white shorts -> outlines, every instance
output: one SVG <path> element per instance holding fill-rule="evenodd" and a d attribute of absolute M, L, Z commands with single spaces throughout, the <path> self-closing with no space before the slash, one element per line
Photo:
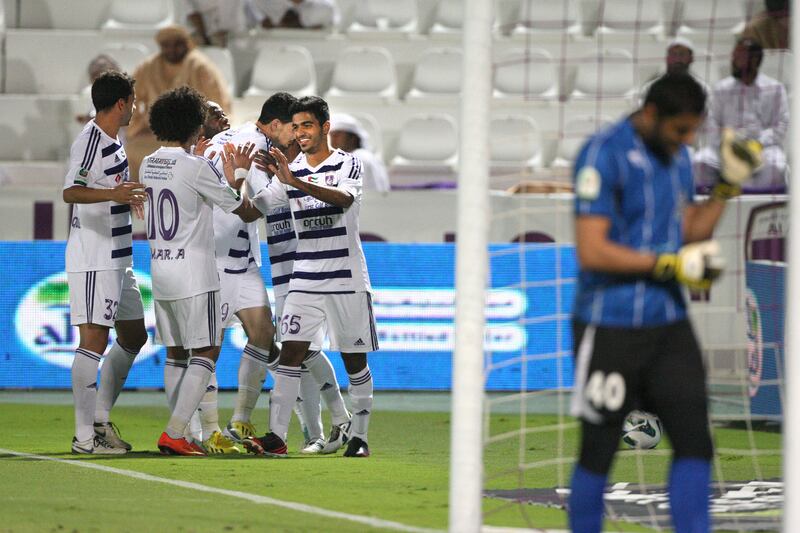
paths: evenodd
<path fill-rule="evenodd" d="M 326 324 L 332 350 L 348 353 L 364 353 L 378 350 L 378 341 L 370 294 L 366 292 L 346 294 L 334 294 L 289 292 L 280 315 L 280 332 L 282 341 L 313 341 Z"/>
<path fill-rule="evenodd" d="M 212 291 L 188 298 L 176 300 L 155 300 L 156 333 L 155 338 L 156 343 L 169 347 L 181 346 L 186 349 L 201 348 L 220 345 L 222 330 L 219 309 L 219 291 Z"/>
<path fill-rule="evenodd" d="M 73 326 L 89 323 L 103 326 L 114 327 L 115 321 L 143 319 L 144 313 L 141 295 L 132 268 L 82 272 L 71 272 L 67 274 L 68 279 L 71 320 Z"/>
<path fill-rule="evenodd" d="M 220 296 L 220 311 L 222 327 L 227 328 L 235 324 L 235 314 L 244 309 L 269 306 L 267 291 L 259 268 L 254 263 L 245 273 L 239 274 L 225 273 L 223 269 L 218 270 L 221 285 Z"/>
<path fill-rule="evenodd" d="M 275 298 L 275 329 L 276 331 L 275 336 L 277 341 L 282 341 L 283 339 L 281 333 L 281 319 L 287 296 L 286 294 L 280 296 L 276 295 Z M 310 343 L 309 350 L 314 351 L 322 350 L 326 329 L 323 323 L 323 327 L 319 329 Z"/>

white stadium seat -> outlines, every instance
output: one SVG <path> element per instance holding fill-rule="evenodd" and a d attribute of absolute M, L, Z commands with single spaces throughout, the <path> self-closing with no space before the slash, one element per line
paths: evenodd
<path fill-rule="evenodd" d="M 300 45 L 285 45 L 281 46 L 267 45 L 260 48 L 256 57 L 250 87 L 244 92 L 245 96 L 268 96 L 278 91 L 286 91 L 298 97 L 317 94 L 316 76 L 313 60 L 308 50 Z"/>
<path fill-rule="evenodd" d="M 551 166 L 569 166 L 575 159 L 579 150 L 586 140 L 588 136 L 593 134 L 604 126 L 612 123 L 612 118 L 606 115 L 585 114 L 568 117 L 565 119 L 563 129 L 558 143 L 557 156 Z"/>
<path fill-rule="evenodd" d="M 381 47 L 351 47 L 342 51 L 335 63 L 332 80 L 331 87 L 326 95 L 335 97 L 342 96 L 375 96 L 392 99 L 397 97 L 397 82 L 394 62 L 392 57 L 386 49 Z"/>
<path fill-rule="evenodd" d="M 514 97 L 556 99 L 559 93 L 559 67 L 550 53 L 542 49 L 516 49 L 507 52 L 499 58 L 495 64 L 494 83 L 494 97 Z"/>
<path fill-rule="evenodd" d="M 390 171 L 393 185 L 405 185 L 441 181 L 436 178 L 452 178 L 457 160 L 458 136 L 454 119 L 448 115 L 440 113 L 414 115 L 401 126 L 395 154 L 390 163 Z"/>
<path fill-rule="evenodd" d="M 572 98 L 625 98 L 633 96 L 638 88 L 635 73 L 635 66 L 631 54 L 623 49 L 608 49 L 599 53 L 586 56 L 578 63 Z"/>
<path fill-rule="evenodd" d="M 516 25 L 512 33 L 536 33 L 541 32 L 556 33 L 565 32 L 571 35 L 581 34 L 581 24 L 579 13 L 578 0 L 522 0 L 519 11 Z"/>
<path fill-rule="evenodd" d="M 745 0 L 682 0 L 680 13 L 681 13 L 678 34 L 689 36 L 695 34 L 723 33 L 736 34 L 743 30 L 746 19 Z"/>
<path fill-rule="evenodd" d="M 791 50 L 769 50 L 764 50 L 764 57 L 760 68 L 760 72 L 781 82 L 786 88 L 787 92 L 791 92 L 792 85 L 793 63 L 793 54 Z"/>
<path fill-rule="evenodd" d="M 0 160 L 18 160 L 29 161 L 36 160 L 53 161 L 62 160 L 67 157 L 71 140 L 68 125 L 72 119 L 72 101 L 78 97 L 56 97 L 21 95 L 0 95 L 0 137 L 3 141 L 0 145 Z"/>
<path fill-rule="evenodd" d="M 434 12 L 434 21 L 430 31 L 432 33 L 446 33 L 459 32 L 463 29 L 464 15 L 464 4 L 463 0 L 439 0 Z"/>
<path fill-rule="evenodd" d="M 172 0 L 111 0 L 108 18 L 104 24 L 102 29 L 113 30 L 154 30 L 175 23 L 174 6 Z"/>
<path fill-rule="evenodd" d="M 236 78 L 233 57 L 229 49 L 216 46 L 208 46 L 200 48 L 200 51 L 208 57 L 220 72 L 222 76 L 228 83 L 228 89 L 231 96 L 237 94 L 237 89 Z"/>
<path fill-rule="evenodd" d="M 541 163 L 542 148 L 541 143 L 541 133 L 536 121 L 526 115 L 507 115 L 495 117 L 491 120 L 489 140 L 491 164 L 492 169 L 515 169 L 528 170 L 539 167 Z"/>
<path fill-rule="evenodd" d="M 94 30 L 99 29 L 107 18 L 111 0 L 26 0 L 19 3 L 19 27 L 33 29 L 57 29 L 80 30 Z"/>
<path fill-rule="evenodd" d="M 664 34 L 663 13 L 661 0 L 605 0 L 598 5 L 598 24 L 596 32 L 605 33 L 629 32 L 644 33 L 660 36 Z"/>
<path fill-rule="evenodd" d="M 462 51 L 457 48 L 432 48 L 422 53 L 414 68 L 412 86 L 406 98 L 418 98 L 443 95 L 452 96 L 460 93 L 462 84 Z"/>
<path fill-rule="evenodd" d="M 142 63 L 151 53 L 143 44 L 137 43 L 129 42 L 127 43 L 110 43 L 103 47 L 100 52 L 108 55 L 114 59 L 119 65 L 122 71 L 132 74 L 138 65 Z"/>
<path fill-rule="evenodd" d="M 355 11 L 355 19 L 348 31 L 365 31 L 386 30 L 406 32 L 414 32 L 417 27 L 417 0 L 362 0 Z"/>

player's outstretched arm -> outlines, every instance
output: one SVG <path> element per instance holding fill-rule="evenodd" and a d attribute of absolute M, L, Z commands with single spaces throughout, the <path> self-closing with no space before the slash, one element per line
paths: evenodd
<path fill-rule="evenodd" d="M 62 196 L 66 203 L 81 203 L 85 204 L 111 201 L 122 204 L 142 205 L 146 198 L 145 189 L 144 185 L 134 182 L 124 182 L 112 189 L 103 189 L 93 188 L 77 185 L 64 189 Z"/>
<path fill-rule="evenodd" d="M 337 189 L 324 187 L 305 182 L 296 178 L 289 169 L 287 159 L 283 152 L 275 147 L 270 148 L 270 154 L 274 160 L 268 167 L 271 172 L 276 175 L 281 182 L 304 192 L 324 202 L 338 207 L 347 208 L 353 203 L 354 197 L 348 193 Z"/>

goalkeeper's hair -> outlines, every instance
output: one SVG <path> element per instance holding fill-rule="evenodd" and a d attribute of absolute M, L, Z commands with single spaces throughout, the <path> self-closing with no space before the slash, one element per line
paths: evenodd
<path fill-rule="evenodd" d="M 127 100 L 134 92 L 134 88 L 135 80 L 125 73 L 115 70 L 111 70 L 103 73 L 94 81 L 91 87 L 91 95 L 93 106 L 98 113 L 110 109 L 120 100 Z"/>
<path fill-rule="evenodd" d="M 150 128 L 158 140 L 164 141 L 186 143 L 205 124 L 207 109 L 206 99 L 192 87 L 183 86 L 161 94 L 151 107 L 149 122 Z"/>
<path fill-rule="evenodd" d="M 297 102 L 297 98 L 286 92 L 278 92 L 269 97 L 262 106 L 260 115 L 258 121 L 263 124 L 269 124 L 272 120 L 277 119 L 282 123 L 288 123 L 292 121 L 292 117 L 291 108 L 293 104 Z"/>
<path fill-rule="evenodd" d="M 705 113 L 707 96 L 703 86 L 689 73 L 668 73 L 657 79 L 650 87 L 644 101 L 644 105 L 653 104 L 657 109 L 659 117 L 671 117 L 686 113 L 700 116 Z"/>
<path fill-rule="evenodd" d="M 321 126 L 330 120 L 329 108 L 327 102 L 318 96 L 307 96 L 299 99 L 291 108 L 291 114 L 293 115 L 297 113 L 306 112 L 310 113 L 315 116 Z"/>

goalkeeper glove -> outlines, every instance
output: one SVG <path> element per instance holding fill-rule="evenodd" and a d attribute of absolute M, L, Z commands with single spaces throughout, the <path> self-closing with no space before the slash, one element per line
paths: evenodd
<path fill-rule="evenodd" d="M 713 188 L 711 194 L 715 199 L 726 200 L 741 194 L 741 185 L 748 180 L 756 169 L 761 166 L 762 144 L 756 140 L 738 138 L 732 128 L 723 128 L 721 133 L 720 154 L 720 178 Z"/>
<path fill-rule="evenodd" d="M 663 281 L 674 279 L 694 290 L 706 290 L 710 288 L 711 284 L 721 273 L 724 267 L 724 259 L 720 254 L 719 244 L 714 239 L 690 244 L 681 247 L 677 254 L 663 254 L 658 256 L 652 275 L 656 280 Z"/>

